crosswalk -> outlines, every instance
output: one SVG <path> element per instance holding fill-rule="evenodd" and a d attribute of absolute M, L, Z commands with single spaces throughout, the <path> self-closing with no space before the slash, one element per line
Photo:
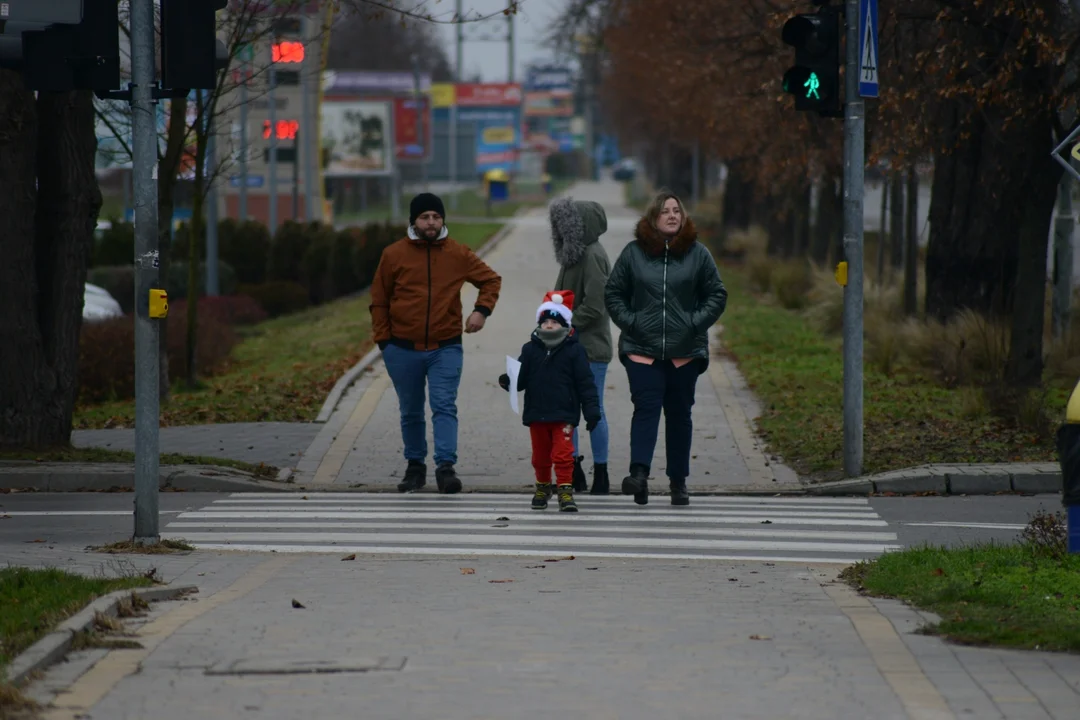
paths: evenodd
<path fill-rule="evenodd" d="M 561 514 L 554 506 L 542 512 L 529 509 L 529 495 L 517 494 L 370 494 L 329 492 L 304 494 L 236 493 L 197 510 L 183 512 L 164 528 L 163 537 L 184 540 L 201 549 L 259 552 L 397 554 L 472 556 L 534 556 L 571 555 L 583 557 L 835 563 L 849 564 L 900 548 L 896 536 L 865 499 L 727 496 L 693 497 L 691 507 L 672 508 L 662 496 L 644 508 L 621 496 L 578 496 L 579 514 Z"/>

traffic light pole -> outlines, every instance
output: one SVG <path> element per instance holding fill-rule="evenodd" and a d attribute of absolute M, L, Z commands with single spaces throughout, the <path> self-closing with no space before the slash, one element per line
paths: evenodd
<path fill-rule="evenodd" d="M 132 113 L 134 218 L 135 246 L 135 383 L 136 405 L 135 434 L 135 514 L 134 541 L 140 544 L 155 543 L 159 538 L 159 332 L 158 321 L 149 317 L 149 296 L 151 287 L 159 287 L 157 176 L 157 138 L 153 97 L 155 81 L 155 51 L 154 0 L 132 0 L 130 6 L 130 25 L 132 68 L 131 103 Z"/>
<path fill-rule="evenodd" d="M 860 9 L 859 0 L 845 0 L 846 52 L 844 136 L 844 219 L 843 239 L 844 257 L 848 264 L 847 281 L 844 291 L 843 326 L 843 445 L 845 474 L 849 477 L 861 476 L 863 460 L 863 254 L 863 223 L 865 144 L 865 105 L 859 93 L 859 25 Z"/>

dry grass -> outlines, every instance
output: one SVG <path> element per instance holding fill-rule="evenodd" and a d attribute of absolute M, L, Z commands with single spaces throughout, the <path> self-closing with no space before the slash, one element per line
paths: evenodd
<path fill-rule="evenodd" d="M 150 544 L 143 544 L 137 543 L 133 540 L 126 540 L 102 546 L 93 547 L 89 548 L 96 552 L 111 554 L 141 554 L 150 555 L 171 554 L 181 552 L 190 552 L 196 549 L 182 540 L 164 539 L 156 543 Z"/>

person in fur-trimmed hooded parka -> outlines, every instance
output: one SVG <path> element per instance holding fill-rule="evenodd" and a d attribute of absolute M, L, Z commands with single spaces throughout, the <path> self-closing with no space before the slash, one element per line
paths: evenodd
<path fill-rule="evenodd" d="M 590 494 L 605 495 L 609 493 L 608 461 L 609 432 L 606 414 L 603 410 L 603 396 L 607 370 L 613 356 L 609 314 L 605 304 L 604 293 L 611 267 L 607 253 L 599 242 L 599 237 L 607 231 L 606 213 L 598 202 L 578 201 L 566 196 L 551 203 L 549 213 L 555 256 L 560 269 L 553 287 L 572 291 L 575 299 L 573 325 L 588 358 L 600 399 L 602 418 L 589 434 L 593 458 L 593 479 Z M 576 428 L 573 437 L 575 455 L 574 490 L 581 492 L 588 488 L 583 466 L 584 457 L 581 452 Z"/>

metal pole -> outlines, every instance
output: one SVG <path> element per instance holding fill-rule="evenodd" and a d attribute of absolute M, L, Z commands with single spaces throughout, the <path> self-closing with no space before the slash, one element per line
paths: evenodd
<path fill-rule="evenodd" d="M 1053 261 L 1052 328 L 1054 338 L 1065 338 L 1070 324 L 1070 309 L 1072 294 L 1073 250 L 1072 246 L 1075 224 L 1071 197 L 1072 179 L 1063 173 L 1059 184 L 1057 216 L 1054 226 Z"/>
<path fill-rule="evenodd" d="M 448 176 L 449 183 L 452 189 L 450 193 L 450 202 L 451 210 L 456 211 L 458 207 L 458 192 L 455 186 L 457 179 L 457 146 L 458 142 L 457 121 L 456 90 L 455 86 L 453 100 L 449 110 L 449 135 L 448 158 L 449 171 Z M 456 0 L 455 11 L 455 20 L 458 24 L 456 34 L 455 79 L 456 84 L 462 82 L 463 71 L 462 62 L 462 46 L 463 42 L 462 31 L 462 0 Z"/>
<path fill-rule="evenodd" d="M 132 68 L 131 102 L 132 110 L 134 215 L 135 225 L 135 382 L 136 404 L 135 439 L 135 496 L 134 539 L 135 543 L 155 543 L 159 538 L 159 347 L 160 325 L 148 316 L 149 289 L 159 286 L 159 270 L 157 224 L 157 135 L 152 93 L 155 81 L 154 0 L 131 0 L 130 21 Z"/>
<path fill-rule="evenodd" d="M 299 207 L 299 175 L 300 155 L 301 141 L 302 133 L 298 130 L 294 139 L 294 157 L 292 178 L 293 180 L 292 215 L 294 222 L 300 218 Z"/>
<path fill-rule="evenodd" d="M 843 375 L 844 467 L 847 477 L 858 477 L 862 473 L 863 455 L 863 225 L 865 130 L 864 102 L 859 95 L 859 0 L 846 0 L 846 96 L 844 130 L 844 255 L 848 265 L 848 282 L 844 292 L 843 333 Z"/>
<path fill-rule="evenodd" d="M 241 64 L 242 80 L 240 88 L 240 155 L 239 159 L 240 181 L 238 200 L 238 220 L 242 222 L 248 219 L 248 157 L 249 153 L 248 140 L 248 78 L 251 66 L 244 55 L 245 59 Z M 250 52 L 250 46 L 245 52 Z"/>
<path fill-rule="evenodd" d="M 414 103 L 417 122 L 418 145 L 423 148 L 419 158 L 422 185 L 425 191 L 428 191 L 428 170 L 424 155 L 429 152 L 428 141 L 425 131 L 420 80 L 419 57 L 415 53 L 411 56 L 414 85 Z"/>
<path fill-rule="evenodd" d="M 508 26 L 508 34 L 507 38 L 508 50 L 508 82 L 513 84 L 515 76 L 515 14 L 513 11 L 513 3 L 509 2 L 508 9 L 512 11 L 507 14 Z"/>
<path fill-rule="evenodd" d="M 277 172 L 277 152 L 278 146 L 277 142 L 276 101 L 275 93 L 276 83 L 276 73 L 272 55 L 268 76 L 269 86 L 268 92 L 269 114 L 269 138 L 268 185 L 269 196 L 268 227 L 271 235 L 276 234 L 278 224 L 277 209 L 278 195 Z"/>
<path fill-rule="evenodd" d="M 317 122 L 313 110 L 315 104 L 312 100 L 312 73 L 306 70 L 305 66 L 309 64 L 308 53 L 305 51 L 304 59 L 300 66 L 300 85 L 302 112 L 299 137 L 303 136 L 303 143 L 299 146 L 302 151 L 304 190 L 304 210 L 302 217 L 305 222 L 313 221 L 321 219 L 321 208 L 317 207 L 315 187 L 315 179 L 318 167 L 316 160 L 318 153 L 315 143 L 317 139 Z M 308 25 L 306 20 L 302 20 L 303 37 L 306 41 Z M 302 159 L 298 157 L 298 162 Z"/>
<path fill-rule="evenodd" d="M 211 297 L 220 295 L 219 278 L 218 219 L 217 165 L 216 158 L 216 124 L 212 115 L 207 119 L 208 131 L 207 160 L 204 166 L 204 175 L 209 175 L 207 189 L 206 206 L 206 295 Z M 209 91 L 202 91 L 207 93 L 207 106 L 209 103 Z"/>

